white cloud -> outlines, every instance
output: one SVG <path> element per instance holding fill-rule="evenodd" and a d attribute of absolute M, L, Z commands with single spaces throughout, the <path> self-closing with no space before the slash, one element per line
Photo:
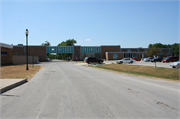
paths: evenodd
<path fill-rule="evenodd" d="M 78 42 L 81 42 L 81 40 L 78 40 Z"/>
<path fill-rule="evenodd" d="M 85 39 L 85 41 L 91 41 L 91 39 Z"/>

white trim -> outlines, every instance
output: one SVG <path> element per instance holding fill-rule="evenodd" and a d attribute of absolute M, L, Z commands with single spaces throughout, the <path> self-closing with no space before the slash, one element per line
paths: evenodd
<path fill-rule="evenodd" d="M 13 49 L 13 45 L 6 44 L 4 43 L 0 43 L 0 47 L 3 47 Z"/>

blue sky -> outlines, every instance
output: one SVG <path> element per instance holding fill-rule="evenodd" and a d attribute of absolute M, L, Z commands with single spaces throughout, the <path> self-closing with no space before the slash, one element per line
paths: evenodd
<path fill-rule="evenodd" d="M 153 1 L 148 0 L 140 1 L 130 0 L 126 1 L 120 0 L 86 0 L 88 1 L 76 0 L 75 1 L 69 0 L 65 1 L 59 0 L 23 0 L 1 0 L 1 40 L 0 42 L 8 44 L 15 44 L 13 45 L 22 44 L 26 45 L 25 34 L 25 29 L 29 29 L 29 45 L 40 45 L 46 41 L 50 42 L 52 46 L 56 46 L 63 41 L 70 39 L 74 39 L 77 41 L 76 45 L 87 46 L 114 45 L 121 45 L 122 48 L 136 48 L 141 47 L 146 48 L 151 43 L 157 43 L 168 44 L 179 43 L 179 28 L 179 0 L 173 0 L 169 1 L 165 0 Z"/>

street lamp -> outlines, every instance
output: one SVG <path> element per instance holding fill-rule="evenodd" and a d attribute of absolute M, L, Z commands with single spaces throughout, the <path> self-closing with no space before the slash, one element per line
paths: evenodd
<path fill-rule="evenodd" d="M 26 70 L 28 70 L 28 36 L 29 32 L 27 28 L 25 32 L 26 36 Z"/>

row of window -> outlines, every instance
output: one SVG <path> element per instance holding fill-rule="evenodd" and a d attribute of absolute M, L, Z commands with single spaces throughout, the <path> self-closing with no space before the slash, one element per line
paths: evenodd
<path fill-rule="evenodd" d="M 56 47 L 47 47 L 47 53 L 73 53 L 73 47 L 71 46 L 60 46 Z"/>
<path fill-rule="evenodd" d="M 1 51 L 1 55 L 7 55 L 7 52 L 5 51 Z"/>
<path fill-rule="evenodd" d="M 81 53 L 101 53 L 101 47 L 81 47 Z"/>

